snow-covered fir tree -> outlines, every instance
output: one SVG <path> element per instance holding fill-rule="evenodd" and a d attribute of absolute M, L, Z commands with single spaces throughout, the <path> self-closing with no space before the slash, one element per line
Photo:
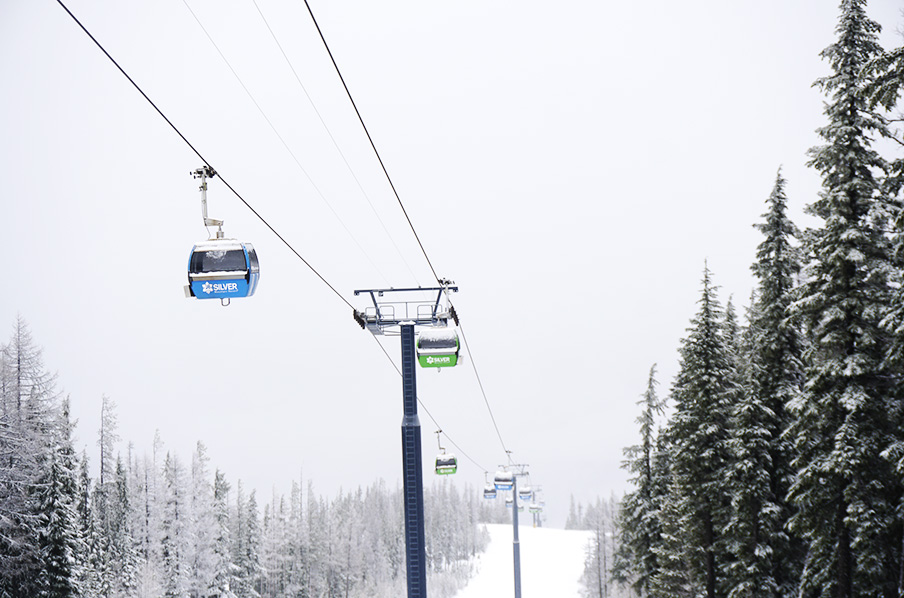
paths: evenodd
<path fill-rule="evenodd" d="M 823 181 L 819 199 L 808 207 L 809 212 L 823 221 L 822 227 L 810 230 L 805 238 L 808 260 L 805 284 L 796 306 L 810 339 L 805 356 L 807 384 L 800 400 L 793 404 L 796 420 L 793 430 L 798 475 L 789 492 L 796 509 L 790 526 L 808 545 L 800 585 L 801 595 L 849 597 L 897 594 L 900 573 L 901 537 L 900 515 L 895 513 L 900 501 L 900 484 L 888 460 L 881 456 L 900 432 L 887 414 L 896 412 L 889 389 L 890 378 L 883 362 L 890 341 L 880 322 L 890 307 L 890 245 L 887 233 L 892 215 L 877 178 L 887 164 L 872 147 L 872 136 L 884 130 L 883 122 L 870 112 L 862 92 L 864 67 L 881 52 L 877 42 L 878 25 L 866 16 L 864 0 L 842 0 L 836 41 L 821 54 L 831 62 L 832 74 L 817 83 L 831 97 L 824 111 L 830 122 L 818 132 L 826 143 L 811 150 L 812 165 L 821 172 Z"/>
<path fill-rule="evenodd" d="M 36 537 L 42 532 L 39 521 L 42 498 L 40 491 L 42 479 L 48 482 L 49 468 L 53 461 L 50 453 L 54 445 L 56 412 L 59 398 L 56 391 L 54 378 L 44 368 L 42 352 L 33 341 L 30 330 L 23 318 L 18 317 L 9 342 L 0 348 L 0 596 L 21 596 L 38 595 L 37 583 L 43 563 Z"/>
<path fill-rule="evenodd" d="M 575 500 L 574 495 L 570 496 L 569 508 L 565 524 L 565 529 L 569 530 L 574 529 L 578 529 L 579 521 L 578 517 L 576 504 Z"/>
<path fill-rule="evenodd" d="M 729 556 L 724 568 L 729 598 L 764 598 L 778 595 L 778 586 L 775 576 L 774 554 L 771 543 L 774 539 L 770 534 L 780 533 L 783 524 L 771 486 L 771 471 L 772 465 L 770 450 L 772 435 L 766 425 L 772 414 L 753 392 L 750 383 L 751 367 L 746 367 L 737 398 L 731 413 L 728 446 L 729 450 L 725 471 L 726 488 L 730 489 L 731 505 L 728 522 L 724 531 L 724 539 Z M 752 333 L 749 328 L 745 334 L 745 344 L 752 344 Z M 746 364 L 750 365 L 751 353 L 746 351 L 743 355 Z"/>
<path fill-rule="evenodd" d="M 648 597 L 673 595 L 667 592 L 663 593 L 662 588 L 668 585 L 669 570 L 673 572 L 675 567 L 683 568 L 680 564 L 683 560 L 679 554 L 676 559 L 668 544 L 669 540 L 666 535 L 665 525 L 670 522 L 678 523 L 679 519 L 668 516 L 668 509 L 672 507 L 667 504 L 671 499 L 673 478 L 671 467 L 671 455 L 668 436 L 666 430 L 660 430 L 656 437 L 655 448 L 652 457 L 652 510 L 649 515 L 653 520 L 649 525 L 656 527 L 657 533 L 651 546 L 652 555 L 639 555 L 627 553 L 635 558 L 642 557 L 655 560 L 656 566 L 651 575 Z M 639 567 L 635 562 L 634 567 Z"/>
<path fill-rule="evenodd" d="M 199 441 L 192 457 L 190 481 L 189 508 L 190 515 L 187 532 L 190 539 L 187 549 L 186 559 L 188 570 L 188 594 L 195 596 L 207 596 L 215 593 L 217 586 L 217 573 L 221 566 L 217 552 L 217 543 L 220 533 L 215 498 L 215 489 L 208 470 L 209 458 L 204 444 Z"/>
<path fill-rule="evenodd" d="M 114 494 L 111 506 L 110 521 L 111 525 L 108 546 L 114 576 L 113 591 L 115 596 L 129 597 L 134 596 L 137 588 L 139 563 L 138 551 L 131 525 L 133 518 L 128 473 L 120 456 L 117 456 L 114 478 Z"/>
<path fill-rule="evenodd" d="M 758 247 L 757 260 L 752 267 L 760 284 L 751 302 L 741 355 L 743 363 L 743 389 L 731 417 L 730 462 L 727 478 L 732 489 L 732 509 L 726 535 L 732 559 L 727 569 L 730 597 L 790 596 L 795 593 L 800 557 L 784 527 L 791 513 L 786 497 L 793 474 L 790 463 L 791 447 L 783 434 L 790 423 L 786 405 L 799 394 L 802 385 L 801 342 L 799 333 L 790 316 L 789 307 L 800 266 L 798 252 L 791 242 L 799 233 L 787 216 L 786 183 L 779 170 L 769 199 L 765 222 L 756 225 L 765 238 Z"/>
<path fill-rule="evenodd" d="M 173 454 L 167 453 L 164 463 L 164 480 L 161 547 L 162 561 L 163 595 L 167 598 L 180 598 L 187 593 L 189 585 L 188 538 L 190 515 L 188 508 L 189 500 L 186 491 L 185 470 L 180 460 Z"/>
<path fill-rule="evenodd" d="M 682 490 L 677 484 L 674 477 L 670 476 L 668 490 L 660 502 L 658 512 L 660 523 L 660 541 L 652 548 L 657 561 L 657 569 L 650 582 L 650 596 L 657 598 L 695 598 L 701 595 L 698 570 L 699 552 L 696 547 L 688 543 L 686 529 L 694 525 L 691 505 L 681 498 Z"/>
<path fill-rule="evenodd" d="M 633 593 L 633 589 L 619 583 L 613 575 L 613 568 L 616 554 L 619 550 L 619 537 L 616 530 L 618 514 L 621 507 L 616 497 L 606 500 L 599 498 L 585 510 L 583 527 L 593 532 L 586 550 L 585 567 L 582 577 L 583 593 L 587 598 L 619 598 Z"/>
<path fill-rule="evenodd" d="M 640 444 L 624 449 L 626 459 L 621 466 L 634 476 L 630 479 L 634 489 L 625 495 L 621 502 L 617 528 L 619 551 L 614 555 L 613 578 L 620 582 L 629 584 L 640 597 L 650 596 L 650 583 L 657 570 L 656 557 L 653 547 L 659 542 L 660 535 L 657 500 L 664 490 L 656 487 L 657 480 L 654 474 L 654 456 L 657 435 L 656 418 L 663 415 L 664 405 L 657 395 L 656 364 L 650 368 L 646 389 L 637 404 L 643 407 L 637 422 L 640 427 Z"/>
<path fill-rule="evenodd" d="M 881 455 L 892 463 L 900 484 L 904 486 L 904 211 L 902 195 L 904 188 L 904 159 L 899 152 L 890 162 L 888 175 L 883 183 L 883 191 L 888 201 L 893 202 L 895 212 L 889 237 L 892 247 L 890 256 L 894 267 L 890 283 L 894 291 L 889 312 L 881 323 L 890 338 L 890 343 L 883 366 L 890 377 L 890 396 L 888 417 L 895 435 Z M 892 114 L 885 117 L 900 123 L 900 112 L 899 101 L 904 83 L 904 46 L 877 55 L 866 67 L 866 91 L 872 108 L 881 107 Z M 889 127 L 881 132 L 898 144 L 902 144 L 902 131 L 899 126 Z M 904 562 L 902 562 L 898 593 L 904 595 Z M 904 489 L 899 494 L 897 513 L 904 513 Z"/>
<path fill-rule="evenodd" d="M 724 590 L 724 578 L 720 572 L 726 561 L 726 549 L 722 535 L 728 520 L 729 504 L 724 481 L 727 459 L 727 433 L 732 404 L 738 393 L 731 349 L 726 339 L 724 311 L 718 302 L 710 271 L 707 266 L 704 270 L 699 312 L 692 321 L 688 337 L 681 342 L 679 370 L 670 395 L 676 410 L 669 425 L 674 496 L 668 498 L 675 501 L 674 512 L 684 524 L 674 530 L 679 534 L 676 541 L 685 543 L 692 555 L 686 565 L 694 591 L 708 598 L 714 598 Z"/>
<path fill-rule="evenodd" d="M 69 403 L 67 399 L 64 403 L 55 427 L 53 441 L 45 454 L 42 477 L 38 484 L 38 493 L 36 531 L 36 543 L 42 562 L 38 576 L 35 596 L 46 598 L 72 598 L 82 595 L 81 579 L 84 562 L 83 557 L 86 548 L 79 520 L 78 506 L 79 496 L 77 462 L 72 444 L 72 424 L 69 417 Z"/>
<path fill-rule="evenodd" d="M 221 470 L 216 470 L 213 482 L 213 488 L 212 517 L 215 525 L 212 547 L 213 552 L 212 556 L 211 571 L 212 576 L 208 584 L 208 595 L 215 595 L 220 594 L 225 598 L 230 598 L 229 586 L 234 565 L 232 560 L 230 546 L 230 524 L 229 519 L 228 496 L 230 486 Z"/>

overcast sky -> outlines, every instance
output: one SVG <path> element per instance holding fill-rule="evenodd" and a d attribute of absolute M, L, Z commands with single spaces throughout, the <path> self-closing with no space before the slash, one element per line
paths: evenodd
<path fill-rule="evenodd" d="M 830 72 L 818 53 L 833 41 L 838 3 L 829 0 L 457 1 L 309 0 L 436 271 L 461 286 L 454 299 L 472 350 L 461 366 L 441 373 L 418 370 L 419 397 L 446 432 L 475 462 L 461 456 L 456 482 L 479 485 L 505 458 L 471 367 L 476 364 L 505 444 L 544 488 L 552 525 L 563 524 L 570 494 L 582 502 L 628 489 L 621 448 L 637 442 L 637 404 L 651 365 L 658 362 L 660 394 L 666 396 L 677 369 L 677 349 L 696 308 L 704 262 L 708 260 L 723 302 L 731 295 L 742 314 L 754 283 L 749 268 L 761 238 L 754 229 L 782 164 L 793 218 L 804 226 L 803 207 L 815 199 L 820 178 L 806 166 L 806 150 L 817 144 L 824 97 L 811 83 Z M 205 239 L 197 183 L 188 173 L 203 164 L 53 0 L 0 0 L 0 239 L 4 257 L 0 287 L 0 340 L 7 341 L 18 313 L 25 319 L 79 419 L 78 440 L 96 462 L 96 433 L 104 393 L 117 403 L 121 436 L 147 452 L 158 429 L 166 447 L 188 460 L 196 440 L 206 443 L 214 465 L 268 497 L 272 486 L 282 493 L 301 475 L 326 495 L 382 479 L 400 484 L 401 380 L 369 333 L 357 327 L 348 308 L 216 178 L 209 185 L 209 216 L 225 220 L 226 235 L 253 242 L 262 261 L 259 292 L 226 308 L 182 295 L 192 243 Z M 219 173 L 347 299 L 363 309 L 353 289 L 433 285 L 431 274 L 328 59 L 302 0 L 67 0 L 67 5 Z M 883 25 L 883 46 L 899 46 L 900 2 L 873 0 L 868 12 Z M 434 422 L 420 411 L 427 467 L 437 453 Z M 398 361 L 398 338 L 383 339 L 384 347 Z M 208 39 L 191 10 L 222 51 L 241 83 Z M 270 34 L 270 28 L 295 68 L 302 88 Z"/>

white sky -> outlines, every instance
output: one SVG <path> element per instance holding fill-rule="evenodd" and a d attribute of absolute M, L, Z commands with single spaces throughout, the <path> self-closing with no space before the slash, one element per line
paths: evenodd
<path fill-rule="evenodd" d="M 723 299 L 746 305 L 753 282 L 749 269 L 760 237 L 754 229 L 782 164 L 793 217 L 803 225 L 802 207 L 815 198 L 820 180 L 806 165 L 806 149 L 818 143 L 823 98 L 812 82 L 830 71 L 817 54 L 834 39 L 838 3 L 825 0 L 565 2 L 311 0 L 313 9 L 437 272 L 461 286 L 455 301 L 504 440 L 545 491 L 551 525 L 563 524 L 570 494 L 582 502 L 627 489 L 621 449 L 637 441 L 637 405 L 651 363 L 659 363 L 660 394 L 666 395 L 677 368 L 677 348 L 697 307 L 703 263 L 708 259 Z M 401 381 L 373 340 L 353 322 L 350 311 L 215 178 L 209 185 L 210 216 L 225 219 L 227 234 L 255 243 L 262 263 L 258 294 L 226 308 L 182 296 L 191 244 L 205 238 L 196 183 L 188 174 L 202 164 L 53 0 L 0 0 L 0 240 L 5 258 L 0 294 L 0 340 L 7 341 L 17 314 L 24 316 L 79 418 L 79 442 L 94 449 L 103 393 L 117 401 L 121 436 L 147 451 L 158 428 L 166 445 L 187 460 L 197 439 L 206 442 L 214 465 L 267 495 L 302 474 L 327 494 L 382 479 L 400 481 Z M 67 5 L 217 170 L 348 299 L 363 308 L 353 289 L 431 285 L 430 274 L 300 0 L 257 0 L 364 190 L 351 177 L 251 1 L 187 0 L 295 156 L 290 156 L 181 1 L 68 0 Z M 504 458 L 467 356 L 462 366 L 439 374 L 418 370 L 419 396 L 452 439 L 491 472 Z M 900 2 L 881 0 L 869 6 L 887 48 L 899 44 Z M 483 471 L 461 456 L 457 482 L 483 484 Z M 426 464 L 436 455 L 434 423 L 421 411 Z M 385 344 L 397 359 L 397 338 Z"/>

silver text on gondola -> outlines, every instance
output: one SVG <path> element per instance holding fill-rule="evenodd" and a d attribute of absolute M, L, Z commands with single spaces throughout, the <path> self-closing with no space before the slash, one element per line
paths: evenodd
<path fill-rule="evenodd" d="M 204 292 L 209 294 L 212 293 L 235 292 L 239 289 L 237 283 L 215 283 L 211 284 L 207 282 L 203 287 Z"/>

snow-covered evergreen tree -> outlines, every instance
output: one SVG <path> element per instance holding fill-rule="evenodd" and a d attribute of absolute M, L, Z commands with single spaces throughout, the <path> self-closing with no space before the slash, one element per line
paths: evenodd
<path fill-rule="evenodd" d="M 304 590 L 307 584 L 308 573 L 306 563 L 308 553 L 307 538 L 303 505 L 303 494 L 300 481 L 293 481 L 290 494 L 286 552 L 286 556 L 288 560 L 288 577 L 286 589 L 290 595 L 304 596 Z"/>
<path fill-rule="evenodd" d="M 566 518 L 565 525 L 565 530 L 579 529 L 579 518 L 576 503 L 573 495 L 570 496 L 569 510 Z"/>
<path fill-rule="evenodd" d="M 723 485 L 727 459 L 727 434 L 732 401 L 737 396 L 736 377 L 732 356 L 725 337 L 724 313 L 718 302 L 710 272 L 707 266 L 704 272 L 699 310 L 680 349 L 680 368 L 672 388 L 671 397 L 676 410 L 669 426 L 674 491 L 678 495 L 668 497 L 674 501 L 674 514 L 681 517 L 682 524 L 674 530 L 679 534 L 676 541 L 685 543 L 692 555 L 686 564 L 694 591 L 711 598 L 721 594 L 724 580 L 719 572 L 727 559 L 722 534 L 728 519 L 728 498 Z M 672 527 L 677 522 L 668 522 Z"/>
<path fill-rule="evenodd" d="M 883 186 L 883 192 L 893 203 L 894 212 L 892 231 L 888 236 L 892 243 L 891 257 L 894 268 L 890 283 L 894 292 L 889 312 L 881 323 L 890 337 L 890 345 L 887 352 L 884 367 L 891 377 L 891 393 L 888 416 L 894 437 L 881 455 L 892 463 L 900 483 L 904 486 L 904 209 L 902 195 L 904 188 L 904 159 L 899 153 L 897 158 L 891 161 Z M 881 54 L 871 61 L 865 70 L 867 75 L 866 88 L 871 107 L 880 106 L 889 111 L 895 110 L 894 120 L 900 120 L 898 103 L 904 83 L 904 47 L 899 47 Z M 898 144 L 902 143 L 902 129 L 890 127 L 882 133 L 887 137 L 892 137 Z M 898 589 L 899 595 L 904 595 L 904 555 L 902 555 Z M 900 492 L 897 511 L 900 517 L 904 517 L 904 492 Z"/>
<path fill-rule="evenodd" d="M 396 535 L 395 519 L 391 503 L 391 495 L 382 482 L 366 489 L 362 514 L 366 523 L 363 529 L 362 544 L 368 548 L 361 556 L 364 575 L 362 583 L 365 587 L 369 585 L 374 588 L 391 583 L 401 572 L 401 564 L 393 546 Z"/>
<path fill-rule="evenodd" d="M 893 595 L 897 592 L 902 538 L 900 518 L 895 512 L 900 500 L 900 484 L 887 459 L 880 456 L 899 433 L 888 414 L 896 411 L 890 401 L 889 376 L 882 363 L 890 342 L 880 323 L 889 308 L 890 247 L 887 233 L 891 207 L 881 194 L 877 176 L 887 165 L 872 147 L 872 136 L 883 130 L 883 123 L 869 111 L 862 92 L 864 68 L 881 50 L 877 42 L 878 25 L 866 16 L 864 0 L 842 0 L 836 41 L 821 54 L 831 62 L 833 74 L 817 82 L 830 97 L 825 110 L 829 123 L 819 131 L 826 144 L 811 150 L 812 165 L 822 173 L 823 189 L 818 200 L 808 207 L 809 212 L 823 221 L 823 227 L 808 231 L 805 244 L 810 257 L 800 300 L 795 303 L 811 341 L 806 350 L 806 387 L 801 399 L 793 404 L 797 420 L 793 429 L 798 475 L 789 492 L 798 510 L 791 519 L 792 529 L 809 544 L 800 586 L 803 595 L 848 597 L 857 596 Z"/>
<path fill-rule="evenodd" d="M 235 517 L 235 524 L 233 528 L 235 573 L 230 587 L 238 596 L 252 598 L 260 597 L 261 564 L 260 559 L 261 531 L 260 513 L 256 497 L 256 491 L 251 492 L 249 498 L 245 500 L 241 482 L 238 483 L 237 490 Z"/>
<path fill-rule="evenodd" d="M 136 541 L 133 535 L 131 524 L 134 518 L 129 485 L 128 473 L 121 459 L 117 457 L 114 479 L 114 486 L 115 492 L 112 503 L 110 535 L 108 544 L 115 578 L 114 589 L 114 595 L 123 598 L 130 598 L 136 595 L 139 571 L 139 555 Z"/>
<path fill-rule="evenodd" d="M 118 440 L 115 404 L 105 394 L 101 399 L 101 414 L 97 445 L 99 449 L 99 480 L 94 483 L 90 502 L 92 510 L 91 519 L 93 528 L 89 538 L 90 567 L 96 579 L 96 590 L 99 597 L 108 598 L 112 596 L 114 579 L 108 547 L 109 532 L 108 525 L 109 502 L 114 492 L 112 482 L 115 444 Z"/>
<path fill-rule="evenodd" d="M 643 408 L 637 422 L 640 426 L 640 444 L 624 449 L 626 459 L 621 466 L 632 474 L 633 490 L 625 495 L 622 501 L 618 521 L 619 551 L 615 554 L 614 577 L 622 583 L 629 583 L 640 597 L 649 596 L 651 580 L 657 571 L 656 557 L 653 548 L 659 542 L 660 528 L 656 498 L 661 492 L 657 490 L 653 466 L 656 437 L 656 417 L 663 415 L 664 405 L 657 395 L 656 364 L 650 368 L 646 389 L 638 403 Z"/>
<path fill-rule="evenodd" d="M 204 443 L 198 442 L 192 458 L 189 499 L 188 541 L 186 560 L 188 568 L 187 575 L 188 593 L 194 596 L 208 596 L 216 590 L 216 576 L 219 566 L 216 549 L 216 544 L 220 532 L 216 516 L 215 489 L 209 478 L 208 466 L 209 460 Z"/>
<path fill-rule="evenodd" d="M 38 589 L 36 584 L 43 559 L 37 543 L 41 497 L 39 491 L 41 478 L 47 476 L 47 467 L 50 462 L 49 452 L 53 446 L 54 419 L 58 400 L 54 378 L 44 368 L 42 352 L 34 343 L 29 329 L 23 318 L 18 317 L 9 342 L 0 348 L 0 453 L 0 596 L 20 596 L 37 595 Z"/>
<path fill-rule="evenodd" d="M 326 592 L 327 563 L 330 546 L 329 541 L 329 514 L 326 502 L 315 494 L 313 482 L 309 480 L 307 492 L 306 524 L 307 530 L 306 534 L 309 551 L 307 562 L 307 595 L 313 597 Z"/>
<path fill-rule="evenodd" d="M 89 463 L 87 452 L 83 451 L 78 463 L 77 494 L 76 509 L 81 536 L 84 542 L 84 549 L 80 556 L 80 576 L 79 583 L 84 597 L 92 597 L 100 595 L 101 582 L 94 565 L 97 561 L 95 549 L 100 543 L 94 519 L 94 515 L 91 503 L 92 487 L 92 481 L 89 474 Z"/>
<path fill-rule="evenodd" d="M 773 544 L 781 540 L 775 536 L 782 533 L 781 511 L 773 493 L 771 476 L 772 464 L 770 450 L 773 437 L 766 425 L 772 414 L 753 392 L 750 384 L 744 384 L 731 416 L 728 463 L 726 469 L 726 487 L 730 488 L 731 504 L 729 519 L 724 534 L 727 549 L 731 557 L 726 564 L 725 571 L 729 598 L 765 598 L 779 595 L 775 572 L 776 565 L 775 558 L 783 554 L 773 550 Z"/>
<path fill-rule="evenodd" d="M 167 453 L 164 465 L 164 488 L 163 495 L 161 551 L 162 557 L 162 573 L 164 596 L 168 598 L 183 598 L 188 590 L 188 541 L 189 519 L 188 506 L 189 502 L 186 492 L 185 472 L 180 460 L 173 454 Z"/>
<path fill-rule="evenodd" d="M 158 429 L 153 438 L 151 455 L 144 455 L 135 467 L 139 494 L 135 510 L 137 522 L 135 535 L 141 560 L 139 570 L 139 595 L 143 598 L 155 598 L 163 593 L 163 544 L 162 540 L 164 533 L 163 523 L 167 484 L 163 476 L 165 468 L 164 444 Z"/>
<path fill-rule="evenodd" d="M 284 497 L 278 496 L 274 490 L 270 503 L 266 504 L 264 508 L 260 559 L 261 565 L 261 594 L 264 598 L 284 595 L 289 582 L 289 575 L 290 567 L 288 550 L 289 542 L 288 515 Z"/>
<path fill-rule="evenodd" d="M 230 487 L 225 476 L 220 470 L 215 470 L 213 486 L 213 515 L 216 527 L 213 545 L 213 571 L 212 586 L 207 594 L 221 594 L 224 598 L 228 598 L 232 573 L 235 567 L 232 560 L 228 499 L 228 495 Z"/>
<path fill-rule="evenodd" d="M 660 531 L 659 541 L 652 547 L 657 563 L 657 568 L 650 582 L 650 597 L 659 598 L 695 598 L 701 594 L 696 588 L 692 561 L 699 558 L 696 549 L 685 540 L 685 529 L 690 523 L 690 505 L 681 498 L 681 490 L 676 484 L 672 474 L 670 441 L 667 433 L 661 433 L 658 439 L 657 459 L 654 464 L 658 483 L 666 483 L 666 491 L 657 502 Z"/>
<path fill-rule="evenodd" d="M 783 433 L 790 424 L 786 405 L 799 394 L 802 384 L 801 344 L 800 335 L 790 316 L 789 308 L 796 277 L 800 269 L 798 252 L 791 241 L 798 236 L 796 228 L 786 215 L 787 204 L 784 179 L 779 171 L 772 191 L 767 201 L 769 207 L 762 224 L 756 225 L 765 237 L 758 249 L 756 263 L 751 267 L 760 282 L 752 301 L 742 351 L 744 369 L 743 391 L 732 413 L 730 445 L 730 466 L 726 475 L 733 492 L 731 516 L 726 535 L 732 560 L 727 569 L 730 597 L 791 596 L 795 591 L 799 557 L 784 527 L 790 515 L 786 496 L 793 474 L 790 463 L 792 449 Z"/>
<path fill-rule="evenodd" d="M 66 399 L 55 427 L 54 441 L 45 459 L 43 475 L 38 484 L 37 544 L 41 560 L 40 573 L 37 580 L 37 596 L 49 598 L 76 598 L 82 595 L 81 578 L 82 556 L 86 547 L 81 531 L 78 513 L 79 490 L 77 476 L 77 462 L 72 445 L 72 424 L 69 418 L 69 403 Z"/>
<path fill-rule="evenodd" d="M 614 497 L 609 500 L 599 498 L 585 510 L 584 527 L 592 532 L 591 540 L 587 548 L 585 560 L 585 567 L 582 577 L 583 595 L 589 598 L 609 598 L 621 594 L 615 585 L 612 573 L 614 555 L 619 551 L 618 541 L 616 537 L 616 519 L 620 506 Z"/>
<path fill-rule="evenodd" d="M 671 466 L 671 453 L 667 431 L 661 429 L 656 437 L 655 448 L 652 459 L 652 487 L 653 491 L 652 502 L 653 511 L 651 515 L 655 517 L 655 524 L 658 528 L 658 535 L 651 548 L 656 564 L 656 568 L 650 579 L 649 592 L 650 597 L 664 598 L 672 595 L 668 589 L 674 581 L 685 576 L 683 548 L 674 546 L 672 542 L 676 537 L 675 531 L 680 522 L 675 501 L 677 496 L 673 491 L 673 478 Z"/>

